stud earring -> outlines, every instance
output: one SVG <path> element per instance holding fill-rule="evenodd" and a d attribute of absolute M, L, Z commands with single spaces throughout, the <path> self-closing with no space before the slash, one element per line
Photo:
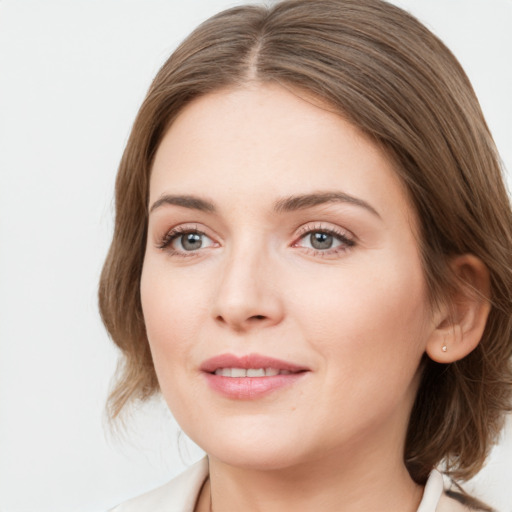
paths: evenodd
<path fill-rule="evenodd" d="M 447 352 L 448 349 L 446 344 L 443 344 L 442 349 L 443 352 Z"/>

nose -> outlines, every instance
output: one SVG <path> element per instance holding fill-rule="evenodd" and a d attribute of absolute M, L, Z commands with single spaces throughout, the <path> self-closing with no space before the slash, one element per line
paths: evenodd
<path fill-rule="evenodd" d="M 254 250 L 254 244 L 250 244 L 250 247 L 233 249 L 232 254 L 225 260 L 223 268 L 218 277 L 218 285 L 212 312 L 216 322 L 239 332 L 243 332 L 265 327 L 269 327 L 279 324 L 284 316 L 284 310 L 281 291 L 276 278 L 276 269 L 269 254 L 264 251 Z"/>

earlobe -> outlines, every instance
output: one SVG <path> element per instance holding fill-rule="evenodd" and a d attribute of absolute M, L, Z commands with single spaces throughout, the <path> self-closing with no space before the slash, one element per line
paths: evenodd
<path fill-rule="evenodd" d="M 477 347 L 483 335 L 490 309 L 490 281 L 488 269 L 484 263 L 474 255 L 466 254 L 454 258 L 451 263 L 451 267 L 458 279 L 457 290 L 449 296 L 437 315 L 435 328 L 428 340 L 426 348 L 426 352 L 431 359 L 440 363 L 450 363 L 462 359 Z"/>

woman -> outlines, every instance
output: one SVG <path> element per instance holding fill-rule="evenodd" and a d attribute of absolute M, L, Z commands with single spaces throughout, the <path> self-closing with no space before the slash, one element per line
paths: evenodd
<path fill-rule="evenodd" d="M 438 466 L 455 480 L 465 480 L 480 470 L 510 408 L 512 274 L 509 264 L 512 244 L 511 212 L 494 145 L 467 77 L 447 48 L 412 16 L 380 0 L 289 0 L 270 7 L 239 7 L 219 14 L 201 25 L 176 51 L 158 73 L 139 112 L 120 166 L 116 188 L 116 224 L 113 242 L 101 278 L 100 305 L 106 328 L 125 356 L 125 365 L 109 404 L 114 418 L 131 399 L 145 399 L 160 389 L 183 430 L 206 451 L 208 458 L 168 485 L 118 507 L 116 511 L 146 510 L 229 511 L 233 510 L 416 511 L 487 509 L 464 493 L 444 492 Z"/>

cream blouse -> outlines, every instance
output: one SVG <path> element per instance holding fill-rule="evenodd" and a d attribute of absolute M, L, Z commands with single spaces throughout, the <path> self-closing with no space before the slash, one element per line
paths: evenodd
<path fill-rule="evenodd" d="M 142 495 L 129 500 L 114 508 L 109 512 L 193 512 L 200 491 L 208 474 L 208 460 L 204 458 L 166 484 Z M 426 484 L 423 497 L 417 512 L 468 512 L 467 508 L 444 494 L 443 478 L 439 472 L 434 470 L 430 475 Z"/>

